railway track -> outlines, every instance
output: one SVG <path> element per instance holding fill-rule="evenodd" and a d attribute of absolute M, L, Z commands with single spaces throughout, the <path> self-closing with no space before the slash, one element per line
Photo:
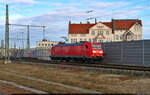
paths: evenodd
<path fill-rule="evenodd" d="M 0 95 L 11 95 L 9 94 L 1 93 L 0 91 Z"/>
<path fill-rule="evenodd" d="M 106 73 L 119 74 L 131 75 L 135 76 L 133 75 L 137 76 L 150 77 L 150 67 L 135 66 L 123 65 L 110 64 L 106 64 L 100 63 L 102 64 L 85 63 L 69 62 L 65 62 L 51 61 L 35 60 L 22 60 L 16 61 L 15 59 L 15 62 L 25 62 L 25 64 L 36 64 L 48 66 L 59 67 L 63 67 L 69 69 L 73 69 L 71 68 L 75 69 L 75 66 L 77 70 L 82 70 L 93 71 Z"/>
<path fill-rule="evenodd" d="M 115 64 L 110 64 L 106 63 L 108 64 L 100 63 L 84 63 L 78 62 L 80 63 L 74 62 L 66 62 L 52 61 L 39 60 L 35 59 L 36 60 L 22 60 L 20 61 L 29 62 L 35 62 L 39 63 L 52 64 L 61 64 L 66 65 L 81 66 L 88 67 L 103 68 L 108 68 L 117 69 L 130 70 L 145 71 L 146 71 L 150 72 L 150 67 L 136 66 L 123 65 Z"/>

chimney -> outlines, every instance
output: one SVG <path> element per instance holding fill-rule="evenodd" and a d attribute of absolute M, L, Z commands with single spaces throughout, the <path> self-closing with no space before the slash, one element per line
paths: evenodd
<path fill-rule="evenodd" d="M 95 24 L 97 24 L 97 19 L 95 17 Z"/>
<path fill-rule="evenodd" d="M 90 24 L 89 20 L 88 22 L 87 20 L 87 24 Z"/>
<path fill-rule="evenodd" d="M 82 24 L 82 22 L 79 23 Z"/>
<path fill-rule="evenodd" d="M 69 21 L 69 24 L 71 24 L 71 21 Z"/>

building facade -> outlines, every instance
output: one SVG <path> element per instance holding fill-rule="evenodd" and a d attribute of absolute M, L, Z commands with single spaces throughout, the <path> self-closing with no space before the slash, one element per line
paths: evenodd
<path fill-rule="evenodd" d="M 50 48 L 54 45 L 58 44 L 60 42 L 52 41 L 48 41 L 44 39 L 45 40 L 39 41 L 36 42 L 36 47 L 39 48 Z"/>
<path fill-rule="evenodd" d="M 71 20 L 69 23 L 68 41 L 70 43 L 74 43 L 82 41 L 99 42 L 109 42 L 124 41 L 141 40 L 142 40 L 142 24 L 141 20 L 135 19 L 112 19 L 112 21 L 110 22 L 96 22 L 96 19 L 94 24 L 89 22 L 85 23 L 84 24 L 80 22 L 80 24 L 71 24 Z"/>

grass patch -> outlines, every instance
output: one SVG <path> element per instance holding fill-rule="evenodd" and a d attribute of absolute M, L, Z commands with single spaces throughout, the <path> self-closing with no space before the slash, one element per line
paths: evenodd
<path fill-rule="evenodd" d="M 3 93 L 10 94 L 14 93 L 15 94 L 21 94 L 22 93 L 27 94 L 34 93 L 20 88 L 18 88 L 7 84 L 1 83 L 0 84 L 0 91 Z"/>
<path fill-rule="evenodd" d="M 23 85 L 28 87 L 37 89 L 43 91 L 50 93 L 59 93 L 57 92 L 62 93 L 77 93 L 77 91 L 72 90 L 58 86 L 54 85 L 49 85 L 49 84 L 37 81 L 30 80 L 28 79 L 20 78 L 10 75 L 6 75 L 0 72 L 0 80 L 5 80 L 17 83 L 18 84 Z"/>
<path fill-rule="evenodd" d="M 0 70 L 2 71 L 6 71 L 24 75 L 38 78 L 42 79 L 56 82 L 79 87 L 102 92 L 105 93 L 150 93 L 150 79 L 148 78 L 141 78 L 131 77 L 123 75 L 118 75 L 106 74 L 90 72 L 82 71 L 78 71 L 76 72 L 71 70 L 61 69 L 52 68 L 44 66 L 36 65 L 17 64 L 9 64 L 3 65 L 5 64 L 0 64 Z M 47 85 L 43 83 L 40 83 L 41 85 L 42 86 L 37 88 L 40 89 L 44 91 L 54 91 L 54 93 L 60 93 L 61 91 L 65 93 L 69 93 L 70 91 L 70 90 L 60 87 L 56 86 L 55 88 L 59 88 L 57 89 L 52 88 Z M 31 84 L 31 80 L 29 83 L 27 80 L 23 80 L 19 78 L 15 79 L 12 80 L 14 81 L 22 83 L 24 82 L 23 86 L 24 85 L 32 86 L 37 87 L 37 84 L 33 82 L 32 85 L 29 84 Z M 71 91 L 71 93 L 78 93 L 78 91 Z M 50 88 L 52 90 L 47 90 Z M 1 77 L 3 77 L 2 75 Z M 63 89 L 65 90 L 62 90 Z"/>

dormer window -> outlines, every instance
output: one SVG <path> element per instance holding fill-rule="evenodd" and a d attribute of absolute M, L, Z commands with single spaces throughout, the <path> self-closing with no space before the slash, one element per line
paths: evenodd
<path fill-rule="evenodd" d="M 120 27 L 121 32 L 122 31 L 122 27 Z"/>
<path fill-rule="evenodd" d="M 109 31 L 106 31 L 106 35 L 109 35 Z"/>
<path fill-rule="evenodd" d="M 118 30 L 117 26 L 116 29 L 117 30 Z"/>
<path fill-rule="evenodd" d="M 124 30 L 126 30 L 126 27 L 124 27 Z"/>
<path fill-rule="evenodd" d="M 98 31 L 98 35 L 102 35 L 103 33 L 103 31 Z"/>
<path fill-rule="evenodd" d="M 137 25 L 139 25 L 137 21 L 136 24 Z"/>
<path fill-rule="evenodd" d="M 97 28 L 103 28 L 105 26 L 97 26 Z"/>

